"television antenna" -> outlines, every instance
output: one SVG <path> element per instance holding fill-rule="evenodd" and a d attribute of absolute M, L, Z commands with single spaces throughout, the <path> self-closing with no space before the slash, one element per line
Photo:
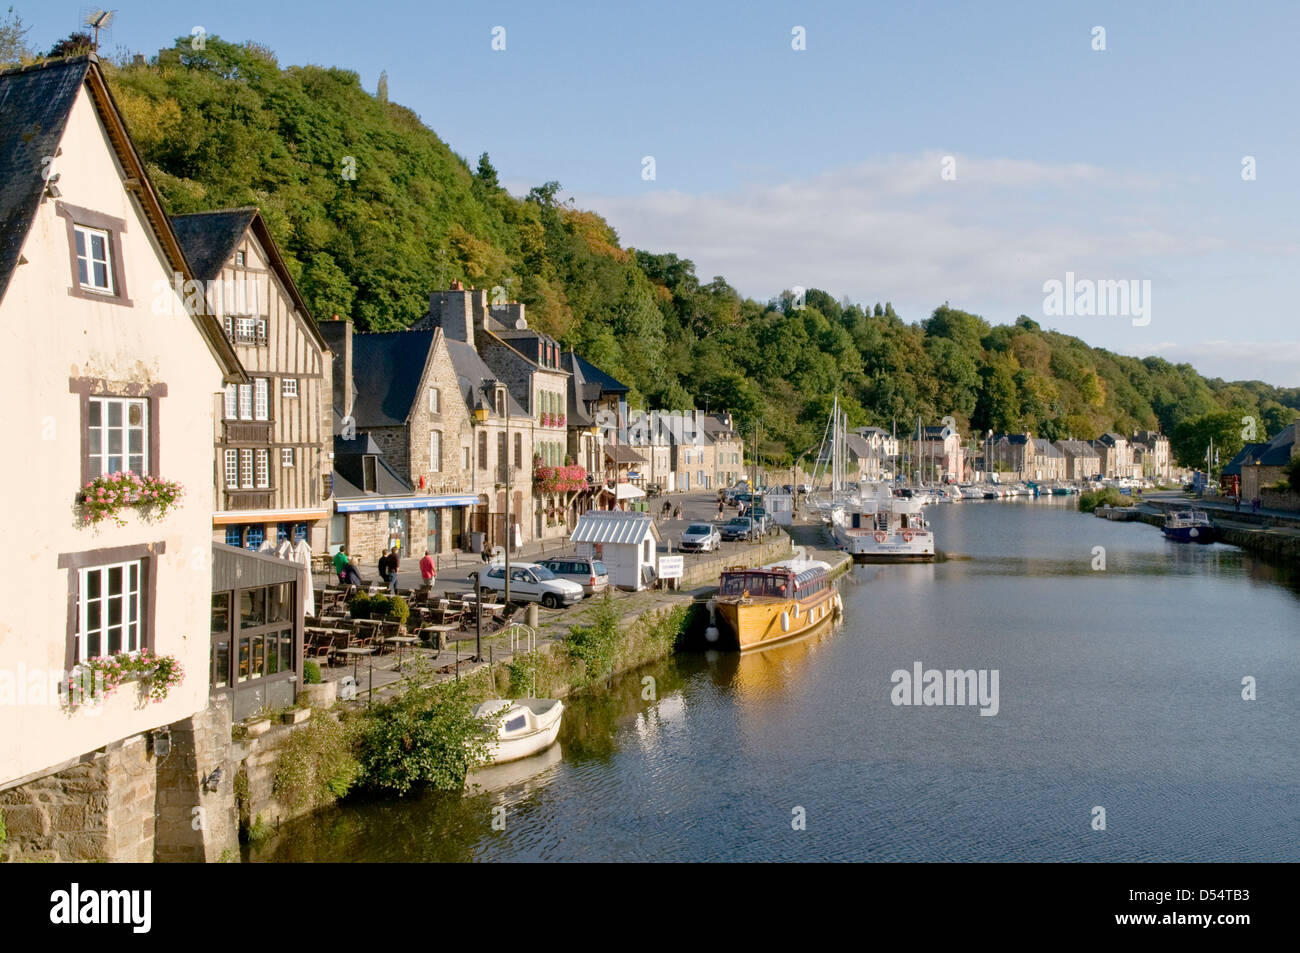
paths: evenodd
<path fill-rule="evenodd" d="M 93 40 L 93 49 L 97 54 L 99 47 L 101 30 L 107 31 L 115 15 L 116 11 L 95 8 L 83 17 L 83 24 L 94 31 Z"/>

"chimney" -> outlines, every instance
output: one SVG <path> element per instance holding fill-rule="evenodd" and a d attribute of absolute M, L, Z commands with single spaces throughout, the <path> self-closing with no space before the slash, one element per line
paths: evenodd
<path fill-rule="evenodd" d="M 466 291 L 460 281 L 453 281 L 447 291 L 435 291 L 430 294 L 429 313 L 425 326 L 442 328 L 447 339 L 465 343 L 475 347 L 474 326 L 474 317 L 470 298 L 472 291 Z"/>
<path fill-rule="evenodd" d="M 345 416 L 351 411 L 354 399 L 352 322 L 341 320 L 335 315 L 335 320 L 322 323 L 318 326 L 322 336 L 333 354 L 332 375 L 332 399 L 334 407 L 340 414 Z"/>

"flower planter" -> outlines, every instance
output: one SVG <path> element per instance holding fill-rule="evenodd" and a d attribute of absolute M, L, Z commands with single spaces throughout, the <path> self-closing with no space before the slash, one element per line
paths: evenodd
<path fill-rule="evenodd" d="M 266 733 L 271 728 L 271 719 L 265 716 L 255 718 L 246 720 L 244 724 L 245 728 L 245 738 L 251 738 L 258 737 Z"/>
<path fill-rule="evenodd" d="M 298 697 L 300 702 L 313 708 L 326 709 L 330 708 L 336 703 L 338 683 L 334 681 L 304 685 Z"/>
<path fill-rule="evenodd" d="M 311 708 L 298 708 L 281 713 L 281 719 L 284 724 L 290 725 L 294 725 L 302 723 L 310 719 L 312 712 Z"/>

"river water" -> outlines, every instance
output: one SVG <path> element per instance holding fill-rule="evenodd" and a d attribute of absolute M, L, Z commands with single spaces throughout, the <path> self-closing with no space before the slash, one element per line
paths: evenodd
<path fill-rule="evenodd" d="M 786 860 L 1161 861 L 1300 860 L 1300 580 L 1231 546 L 1171 544 L 1151 525 L 1111 523 L 1074 512 L 1074 497 L 1033 501 L 967 502 L 931 507 L 930 517 L 946 560 L 926 566 L 857 566 L 842 581 L 844 623 L 797 643 L 741 657 L 727 653 L 687 653 L 616 680 L 611 692 L 571 700 L 558 748 L 486 780 L 489 790 L 474 797 L 351 803 L 289 825 L 249 859 L 282 861 L 533 860 L 597 861 Z M 894 705 L 892 673 L 922 668 L 996 670 L 998 711 L 985 717 L 976 705 Z M 1256 679 L 1256 701 L 1242 700 L 1245 677 Z"/>

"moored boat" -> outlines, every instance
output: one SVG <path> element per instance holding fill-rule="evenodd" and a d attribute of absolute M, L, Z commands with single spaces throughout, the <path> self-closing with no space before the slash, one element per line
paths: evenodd
<path fill-rule="evenodd" d="M 731 646 L 742 651 L 794 638 L 828 622 L 842 611 L 842 603 L 830 577 L 830 566 L 822 561 L 791 561 L 755 568 L 731 567 L 723 571 L 715 604 Z"/>
<path fill-rule="evenodd" d="M 1195 509 L 1173 511 L 1166 516 L 1162 531 L 1166 538 L 1179 542 L 1212 543 L 1218 539 L 1220 531 L 1213 525 L 1206 511 Z"/>
<path fill-rule="evenodd" d="M 495 699 L 483 702 L 475 708 L 475 717 L 496 724 L 496 738 L 489 744 L 487 764 L 498 764 L 524 758 L 544 750 L 557 740 L 564 708 L 562 701 L 558 699 L 525 698 L 516 700 L 508 699 Z"/>
<path fill-rule="evenodd" d="M 882 562 L 925 561 L 935 559 L 935 538 L 924 516 L 924 503 L 915 498 L 893 497 L 883 486 L 875 494 L 844 505 L 833 513 L 832 529 L 837 544 L 856 560 Z"/>

